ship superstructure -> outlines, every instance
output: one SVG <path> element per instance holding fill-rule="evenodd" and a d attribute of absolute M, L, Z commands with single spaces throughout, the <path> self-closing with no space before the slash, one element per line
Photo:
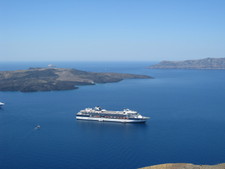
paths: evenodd
<path fill-rule="evenodd" d="M 120 122 L 129 123 L 129 122 L 133 123 L 142 122 L 146 122 L 147 119 L 149 119 L 149 117 L 145 117 L 141 115 L 137 112 L 129 109 L 125 109 L 122 111 L 111 111 L 103 109 L 100 107 L 97 107 L 93 108 L 87 108 L 83 110 L 82 110 L 76 114 L 76 119 L 81 120 L 88 120 L 103 121 L 116 122 Z"/>

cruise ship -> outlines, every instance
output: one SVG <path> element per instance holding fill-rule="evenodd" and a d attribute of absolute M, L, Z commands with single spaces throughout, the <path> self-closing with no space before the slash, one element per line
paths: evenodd
<path fill-rule="evenodd" d="M 132 123 L 141 123 L 146 122 L 149 117 L 145 117 L 141 115 L 137 112 L 132 110 L 126 109 L 125 109 L 122 111 L 111 111 L 103 109 L 100 107 L 97 107 L 93 108 L 87 108 L 83 110 L 82 110 L 76 114 L 76 119 L 81 120 L 85 120 L 100 121 L 113 122 Z"/>

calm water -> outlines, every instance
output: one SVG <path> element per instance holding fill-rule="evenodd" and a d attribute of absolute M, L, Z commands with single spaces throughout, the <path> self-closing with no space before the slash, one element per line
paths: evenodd
<path fill-rule="evenodd" d="M 149 63 L 95 63 L 91 62 L 87 63 L 78 62 L 76 63 L 53 63 L 60 67 L 69 67 L 98 72 L 121 72 L 143 74 L 154 76 L 156 79 L 125 80 L 118 83 L 102 84 L 81 87 L 77 90 L 67 91 L 29 93 L 11 92 L 0 92 L 0 100 L 6 103 L 5 107 L 0 110 L 0 169 L 98 169 L 102 168 L 113 169 L 130 169 L 163 163 L 180 162 L 185 162 L 199 164 L 215 164 L 225 162 L 225 70 L 152 70 L 144 69 Z M 75 113 L 84 108 L 97 105 L 108 109 L 117 110 L 128 108 L 136 110 L 142 114 L 152 118 L 145 124 L 128 124 L 97 122 L 75 121 Z M 8 70 L 21 69 L 32 67 L 44 66 L 48 63 L 1 63 L 0 70 Z M 33 130 L 38 123 L 42 126 L 40 130 Z"/>

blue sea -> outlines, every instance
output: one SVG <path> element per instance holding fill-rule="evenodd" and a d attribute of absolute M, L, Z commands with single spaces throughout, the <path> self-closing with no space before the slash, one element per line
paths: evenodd
<path fill-rule="evenodd" d="M 58 67 L 73 68 L 89 71 L 102 72 L 116 72 L 141 74 L 153 76 L 155 79 L 134 79 L 126 80 L 116 83 L 100 84 L 88 86 L 80 86 L 78 90 L 24 93 L 18 92 L 0 92 L 0 101 L 7 103 L 0 111 L 0 169 L 107 169 L 132 169 L 164 163 L 176 163 L 215 164 L 225 162 L 225 70 L 154 70 L 145 68 L 154 63 L 141 62 L 57 62 L 53 64 Z M 139 111 L 142 115 L 152 117 L 146 124 L 127 124 L 104 122 L 76 121 L 75 114 L 82 108 L 100 106 L 106 109 L 119 110 L 126 108 Z M 26 69 L 30 67 L 42 67 L 50 64 L 45 62 L 13 62 L 0 64 L 0 70 L 11 70 Z M 38 130 L 33 129 L 38 125 L 42 127 Z"/>

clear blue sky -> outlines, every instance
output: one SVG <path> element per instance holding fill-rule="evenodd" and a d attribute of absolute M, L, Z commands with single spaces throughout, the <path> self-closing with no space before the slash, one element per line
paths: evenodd
<path fill-rule="evenodd" d="M 71 61 L 98 61 L 102 60 L 107 61 L 134 61 L 138 60 L 143 61 L 176 60 L 211 57 L 225 57 L 225 0 L 0 0 L 0 61 Z"/>

